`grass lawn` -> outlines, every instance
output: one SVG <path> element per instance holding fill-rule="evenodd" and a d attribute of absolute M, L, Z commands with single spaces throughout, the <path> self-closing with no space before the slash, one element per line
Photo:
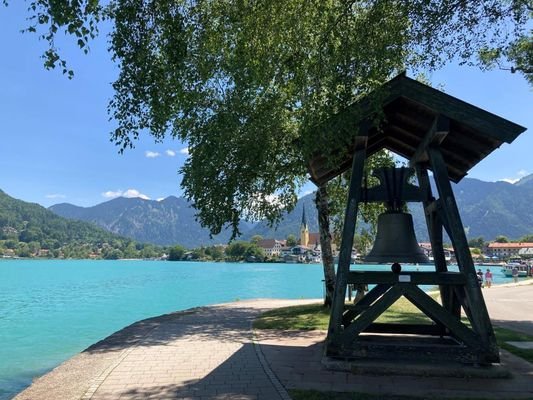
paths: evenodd
<path fill-rule="evenodd" d="M 517 356 L 522 358 L 531 363 L 533 363 L 533 349 L 521 349 L 506 343 L 512 341 L 517 342 L 524 341 L 529 342 L 533 342 L 533 336 L 528 335 L 504 328 L 500 327 L 494 327 L 495 332 L 498 344 L 502 348 Z"/>
<path fill-rule="evenodd" d="M 414 399 L 414 396 L 402 396 L 380 395 L 375 395 L 360 393 L 332 392 L 323 392 L 312 390 L 299 390 L 293 389 L 288 391 L 292 399 L 293 400 L 405 400 Z"/>
<path fill-rule="evenodd" d="M 288 391 L 292 400 L 411 400 L 426 400 L 428 397 L 390 395 L 376 395 L 361 393 L 331 392 L 323 392 L 312 390 L 298 390 L 292 389 Z M 485 400 L 479 397 L 471 398 L 455 397 L 453 400 Z M 444 398 L 432 397 L 435 400 L 445 400 Z M 452 400 L 449 398 L 445 398 L 448 400 Z M 505 400 L 513 400 L 509 398 Z"/>
<path fill-rule="evenodd" d="M 321 304 L 310 304 L 312 305 L 295 306 L 276 309 L 266 312 L 254 321 L 254 329 L 280 329 L 287 330 L 291 329 L 300 330 L 327 330 L 329 319 L 329 309 L 324 308 Z M 433 322 L 406 299 L 402 297 L 390 308 L 377 319 L 376 322 L 389 323 L 425 323 L 430 324 Z M 438 294 L 433 295 L 436 298 Z"/>
<path fill-rule="evenodd" d="M 309 330 L 327 330 L 329 319 L 329 309 L 324 308 L 321 304 L 312 304 L 308 305 L 296 306 L 276 309 L 266 312 L 253 322 L 254 329 Z M 427 323 L 431 325 L 432 321 L 406 299 L 402 297 L 377 319 L 376 322 L 418 324 Z M 509 341 L 533 341 L 533 336 L 528 335 L 500 327 L 494 327 L 499 346 L 504 349 L 528 361 L 533 363 L 533 349 L 521 349 L 508 344 Z M 438 299 L 438 293 L 434 293 L 433 297 Z M 469 321 L 465 320 L 463 322 L 467 323 Z"/>

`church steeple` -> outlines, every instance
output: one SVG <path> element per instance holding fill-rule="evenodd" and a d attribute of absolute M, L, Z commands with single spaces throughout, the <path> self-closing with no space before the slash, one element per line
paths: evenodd
<path fill-rule="evenodd" d="M 309 243 L 309 229 L 306 216 L 305 210 L 305 206 L 303 206 L 302 218 L 300 230 L 300 244 L 307 247 Z"/>
<path fill-rule="evenodd" d="M 303 227 L 305 227 L 303 226 L 308 227 L 306 215 L 305 210 L 305 206 L 303 206 L 302 219 L 301 226 Z"/>

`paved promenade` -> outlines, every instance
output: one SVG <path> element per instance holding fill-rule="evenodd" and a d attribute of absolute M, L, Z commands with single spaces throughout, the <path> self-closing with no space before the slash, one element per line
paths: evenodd
<path fill-rule="evenodd" d="M 267 309 L 311 302 L 294 300 L 251 300 L 189 310 L 140 321 L 114 334 L 64 363 L 46 375 L 36 380 L 32 386 L 18 395 L 16 400 L 60 400 L 163 399 L 202 400 L 206 399 L 265 400 L 290 400 L 285 388 L 312 389 L 335 391 L 353 391 L 379 394 L 414 395 L 430 398 L 458 397 L 506 399 L 533 398 L 533 365 L 503 351 L 502 363 L 512 371 L 513 379 L 445 378 L 402 376 L 370 376 L 328 371 L 320 364 L 324 331 L 305 332 L 260 331 L 253 333 L 250 324 L 256 316 Z M 533 317 L 533 285 L 514 287 L 495 287 L 483 290 L 491 316 L 496 322 L 531 333 Z"/>
<path fill-rule="evenodd" d="M 116 333 L 69 360 L 38 380 L 30 387 L 14 398 L 18 400 L 66 400 L 165 399 L 202 400 L 206 399 L 265 400 L 288 400 L 288 396 L 270 371 L 257 347 L 252 342 L 251 323 L 255 317 L 267 309 L 302 303 L 302 301 L 272 300 L 253 300 L 200 308 L 180 313 L 175 313 L 141 321 Z"/>
<path fill-rule="evenodd" d="M 514 284 L 507 284 L 483 289 L 483 293 L 491 319 L 495 324 L 528 334 L 533 336 L 533 280 L 521 281 L 518 285 Z"/>

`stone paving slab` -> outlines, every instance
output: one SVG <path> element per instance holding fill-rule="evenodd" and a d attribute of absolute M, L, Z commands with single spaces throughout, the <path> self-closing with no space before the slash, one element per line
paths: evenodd
<path fill-rule="evenodd" d="M 268 309 L 307 302 L 295 300 L 255 300 L 205 307 L 161 316 L 138 322 L 114 334 L 67 361 L 49 373 L 35 381 L 33 385 L 14 398 L 18 400 L 124 400 L 157 399 L 204 400 L 208 399 L 249 400 L 289 400 L 289 396 L 268 368 L 253 342 L 251 323 L 256 316 Z"/>
<path fill-rule="evenodd" d="M 517 284 L 512 283 L 503 285 L 499 285 L 488 288 L 484 288 L 482 291 L 488 310 L 490 316 L 493 323 L 514 330 L 528 334 L 533 336 L 533 279 L 528 279 L 522 281 Z"/>
<path fill-rule="evenodd" d="M 424 398 L 442 398 L 525 399 L 533 399 L 533 365 L 502 350 L 502 365 L 511 371 L 512 379 L 465 378 L 420 376 L 409 376 L 408 365 L 404 366 L 405 374 L 382 375 L 356 374 L 348 372 L 327 370 L 322 363 L 323 343 L 326 335 L 326 331 L 300 332 L 275 331 L 256 331 L 256 339 L 271 368 L 283 385 L 288 389 L 307 389 L 327 391 L 369 393 L 384 396 L 391 395 L 420 396 Z M 393 361 L 390 365 L 397 365 Z"/>
<path fill-rule="evenodd" d="M 533 342 L 529 341 L 509 341 L 505 343 L 507 343 L 515 347 L 523 349 L 533 349 Z"/>

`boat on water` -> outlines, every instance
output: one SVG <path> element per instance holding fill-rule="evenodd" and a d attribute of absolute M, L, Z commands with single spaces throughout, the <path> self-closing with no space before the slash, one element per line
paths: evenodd
<path fill-rule="evenodd" d="M 450 263 L 452 258 L 451 253 L 450 251 L 446 250 L 444 250 L 444 254 L 446 263 L 448 264 Z M 429 252 L 428 259 L 429 257 L 430 262 L 434 263 L 434 257 L 432 252 Z"/>
<path fill-rule="evenodd" d="M 502 273 L 507 277 L 512 277 L 513 275 L 513 270 L 515 267 L 518 271 L 518 277 L 527 277 L 529 268 L 526 264 L 519 262 L 513 261 L 511 261 L 502 267 Z"/>
<path fill-rule="evenodd" d="M 476 262 L 475 265 L 481 267 L 503 267 L 507 264 L 504 262 Z"/>

